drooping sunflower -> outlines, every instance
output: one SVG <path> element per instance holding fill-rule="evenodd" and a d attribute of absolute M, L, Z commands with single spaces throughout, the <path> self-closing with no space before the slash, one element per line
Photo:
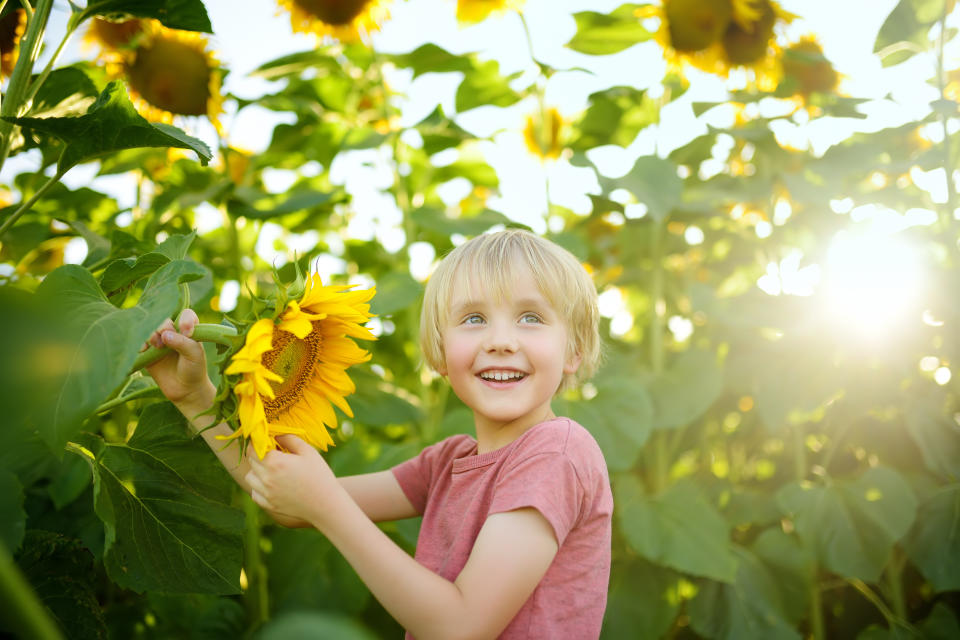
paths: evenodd
<path fill-rule="evenodd" d="M 653 37 L 661 45 L 670 72 L 683 76 L 684 67 L 689 66 L 726 78 L 735 68 L 747 68 L 753 71 L 758 85 L 768 89 L 775 85 L 779 75 L 778 54 L 774 28 L 779 22 L 789 21 L 794 16 L 782 10 L 773 0 L 661 0 L 660 5 L 650 5 L 637 8 L 636 15 L 641 19 L 654 17 L 659 19 L 659 27 Z"/>
<path fill-rule="evenodd" d="M 372 33 L 379 30 L 383 22 L 389 18 L 388 4 L 390 0 L 277 0 L 279 6 L 289 11 L 291 16 L 291 27 L 294 32 L 312 33 L 320 37 L 328 36 L 343 42 L 354 42 L 365 39 Z"/>
<path fill-rule="evenodd" d="M 250 440 L 259 458 L 277 447 L 276 436 L 292 433 L 324 451 L 334 443 L 328 431 L 337 426 L 334 405 L 349 416 L 354 416 L 344 397 L 355 391 L 355 385 L 346 373 L 347 367 L 369 360 L 370 354 L 356 345 L 352 338 L 371 340 L 376 339 L 364 325 L 371 317 L 368 304 L 376 289 L 351 291 L 349 286 L 323 285 L 318 274 L 307 277 L 303 297 L 298 301 L 289 301 L 276 319 L 263 318 L 254 323 L 247 332 L 244 345 L 232 358 L 224 374 L 242 376 L 233 389 L 237 398 L 240 427 L 233 436 Z"/>
<path fill-rule="evenodd" d="M 19 8 L 8 11 L 0 20 L 0 72 L 4 77 L 8 77 L 12 74 L 19 52 L 19 44 L 25 30 L 27 18 L 24 9 Z"/>
<path fill-rule="evenodd" d="M 524 3 L 524 0 L 457 0 L 457 18 L 459 22 L 465 24 L 478 23 L 484 20 L 494 13 L 502 13 L 511 10 L 519 10 Z"/>
<path fill-rule="evenodd" d="M 787 47 L 782 57 L 782 64 L 784 79 L 793 91 L 795 95 L 799 95 L 805 99 L 813 93 L 827 93 L 832 92 L 838 87 L 839 75 L 830 62 L 824 55 L 822 47 L 814 36 L 808 35 Z"/>
<path fill-rule="evenodd" d="M 137 110 L 148 120 L 171 123 L 176 116 L 207 116 L 219 131 L 223 99 L 221 92 L 222 71 L 216 55 L 208 49 L 207 37 L 200 33 L 166 28 L 156 20 L 134 20 L 120 23 L 95 22 L 87 34 L 88 40 L 97 42 L 101 47 L 108 74 L 114 78 L 125 79 Z"/>
<path fill-rule="evenodd" d="M 560 157 L 564 147 L 563 140 L 564 119 L 556 108 L 551 108 L 537 111 L 527 116 L 524 132 L 524 139 L 528 149 L 531 153 L 543 160 L 554 160 Z"/>

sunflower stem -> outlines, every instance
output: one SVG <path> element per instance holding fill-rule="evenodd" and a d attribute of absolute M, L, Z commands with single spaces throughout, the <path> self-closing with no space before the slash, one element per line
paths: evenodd
<path fill-rule="evenodd" d="M 69 27 L 54 53 L 36 80 L 29 85 L 25 103 L 30 104 L 33 100 L 41 87 L 51 73 L 63 50 L 75 31 L 73 27 Z"/>
<path fill-rule="evenodd" d="M 159 387 L 151 386 L 131 393 L 126 395 L 122 395 L 105 402 L 96 408 L 95 414 L 100 414 L 108 411 L 127 402 L 152 395 L 157 395 Z"/>
<path fill-rule="evenodd" d="M 29 85 L 33 67 L 39 56 L 45 30 L 54 0 L 39 0 L 28 22 L 26 32 L 21 42 L 20 53 L 15 64 L 6 93 L 0 106 L 0 117 L 18 117 L 29 103 L 23 99 Z M 0 168 L 1 170 L 9 154 L 12 140 L 18 127 L 3 119 L 0 123 Z"/>
<path fill-rule="evenodd" d="M 233 327 L 225 325 L 202 323 L 195 326 L 191 338 L 200 342 L 212 342 L 231 347 L 238 331 Z M 166 347 L 158 348 L 150 347 L 139 355 L 132 366 L 130 373 L 151 365 L 172 351 Z"/>
<path fill-rule="evenodd" d="M 51 188 L 60 181 L 68 169 L 58 169 L 57 173 L 52 177 L 36 191 L 30 199 L 22 203 L 0 226 L 0 237 L 27 211 Z"/>
<path fill-rule="evenodd" d="M 4 542 L 0 538 L 0 598 L 4 603 L 4 608 L 12 613 L 6 621 L 13 627 L 13 631 L 23 638 L 35 638 L 39 640 L 58 640 L 64 637 L 38 597 L 15 563 Z"/>
<path fill-rule="evenodd" d="M 261 537 L 260 512 L 259 508 L 245 492 L 242 497 L 246 523 L 244 538 L 244 566 L 247 583 L 245 600 L 249 621 L 252 629 L 256 629 L 263 625 L 269 618 L 269 598 L 266 568 L 261 555 L 260 542 Z"/>

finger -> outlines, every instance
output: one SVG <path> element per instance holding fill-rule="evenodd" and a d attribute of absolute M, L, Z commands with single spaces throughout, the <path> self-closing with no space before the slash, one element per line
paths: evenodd
<path fill-rule="evenodd" d="M 251 491 L 251 497 L 256 504 L 265 510 L 271 511 L 275 511 L 273 505 L 261 494 L 257 491 Z"/>
<path fill-rule="evenodd" d="M 296 454 L 302 454 L 307 453 L 313 448 L 298 436 L 290 434 L 278 435 L 276 441 L 287 451 Z"/>
<path fill-rule="evenodd" d="M 164 346 L 162 336 L 163 331 L 173 330 L 173 323 L 169 318 L 164 320 L 158 328 L 150 337 L 148 340 L 153 347 L 157 348 L 161 348 Z"/>
<path fill-rule="evenodd" d="M 197 342 L 181 334 L 171 330 L 166 330 L 161 335 L 163 345 L 169 347 L 181 355 L 193 361 L 200 362 L 204 357 L 203 347 Z"/>
<path fill-rule="evenodd" d="M 262 482 L 259 477 L 254 471 L 249 471 L 244 477 L 244 479 L 251 490 L 251 492 L 255 491 L 262 494 L 265 488 Z"/>
<path fill-rule="evenodd" d="M 192 336 L 194 329 L 199 322 L 199 318 L 194 310 L 186 307 L 181 313 L 178 319 L 179 328 L 179 332 L 185 336 L 189 337 Z"/>

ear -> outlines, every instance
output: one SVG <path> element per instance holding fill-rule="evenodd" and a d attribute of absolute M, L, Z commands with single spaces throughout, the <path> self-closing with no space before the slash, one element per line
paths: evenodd
<path fill-rule="evenodd" d="M 564 374 L 571 374 L 576 373 L 582 361 L 582 357 L 580 353 L 573 353 L 567 357 L 566 361 L 564 364 L 563 370 Z"/>

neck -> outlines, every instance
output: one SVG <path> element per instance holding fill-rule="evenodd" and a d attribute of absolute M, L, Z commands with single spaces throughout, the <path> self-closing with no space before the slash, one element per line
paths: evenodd
<path fill-rule="evenodd" d="M 513 442 L 531 428 L 555 417 L 549 404 L 542 410 L 512 422 L 502 423 L 487 421 L 475 415 L 475 425 L 477 444 L 477 453 L 482 454 L 499 449 Z"/>

